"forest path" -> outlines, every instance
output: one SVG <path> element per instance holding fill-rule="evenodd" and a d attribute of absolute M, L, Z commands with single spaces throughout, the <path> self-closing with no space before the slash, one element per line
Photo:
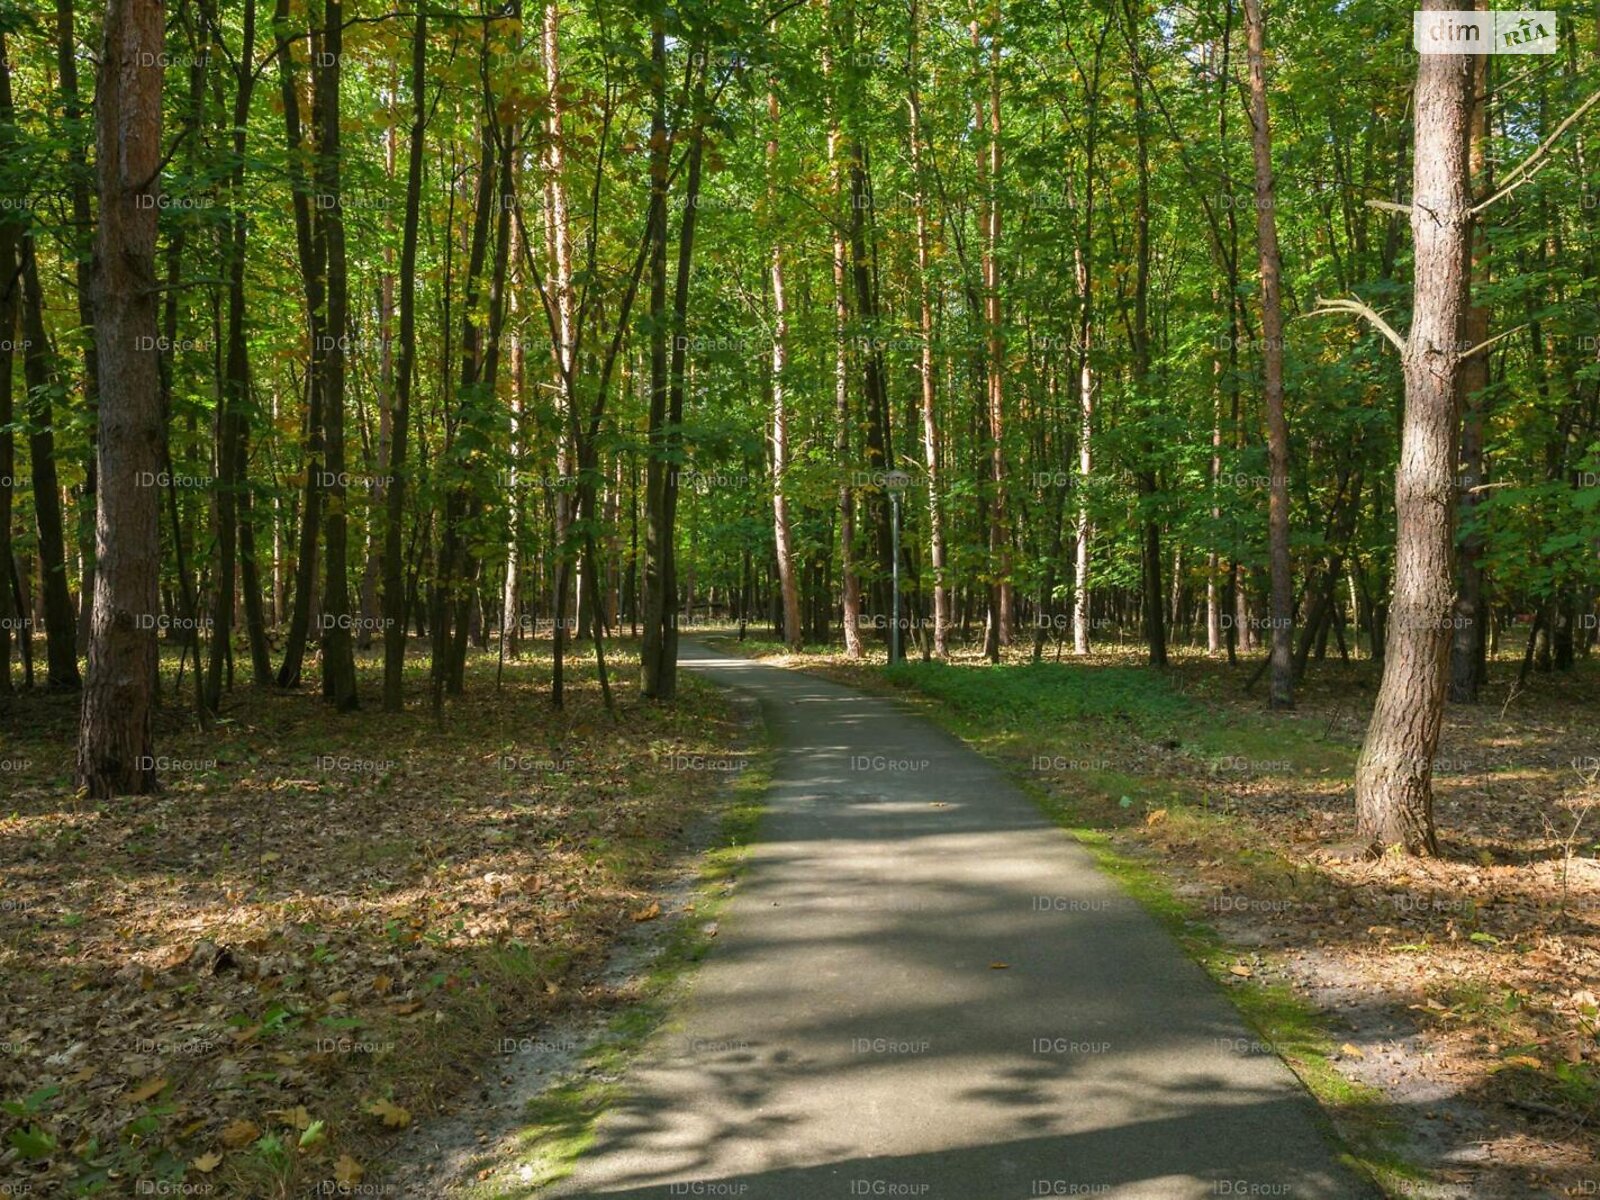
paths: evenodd
<path fill-rule="evenodd" d="M 957 740 L 891 703 L 809 675 L 719 654 L 686 641 L 683 664 L 760 700 L 779 746 L 768 810 L 739 887 L 682 1009 L 649 1043 L 628 1073 L 625 1098 L 600 1121 L 590 1150 L 551 1195 L 624 1197 L 735 1196 L 748 1200 L 913 1196 L 934 1200 L 1014 1200 L 1051 1194 L 1170 1200 L 1218 1196 L 1363 1197 L 1375 1194 L 1340 1165 L 1319 1130 L 1314 1103 L 1276 1056 L 1261 1050 L 1227 999 L 1166 933 L 993 766 Z"/>

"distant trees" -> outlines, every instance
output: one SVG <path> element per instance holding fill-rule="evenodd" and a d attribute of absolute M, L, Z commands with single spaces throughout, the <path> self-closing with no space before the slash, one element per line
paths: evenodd
<path fill-rule="evenodd" d="M 84 776 L 102 790 L 153 785 L 122 762 L 181 672 L 200 721 L 227 708 L 241 683 L 296 687 L 311 673 L 335 711 L 356 704 L 381 626 L 384 709 L 408 702 L 407 647 L 427 643 L 430 699 L 444 713 L 476 648 L 514 655 L 523 635 L 554 635 L 551 686 L 563 700 L 575 645 L 604 662 L 607 638 L 638 630 L 638 690 L 669 702 L 676 693 L 679 631 L 705 616 L 769 625 L 793 646 L 837 636 L 859 658 L 888 639 L 891 507 L 881 477 L 891 468 L 915 478 L 903 502 L 900 564 L 907 646 L 928 656 L 1140 646 L 1153 666 L 1192 646 L 1269 674 L 1266 702 L 1293 704 L 1297 678 L 1331 653 L 1385 668 L 1360 786 L 1364 837 L 1427 852 L 1428 765 L 1444 680 L 1465 703 L 1496 683 L 1491 667 L 1520 656 L 1524 683 L 1579 661 L 1593 646 L 1600 514 L 1586 484 L 1600 467 L 1592 330 L 1600 252 L 1589 97 L 1600 91 L 1575 27 L 1560 30 L 1566 52 L 1516 87 L 1420 77 L 1408 26 L 1297 14 L 1278 22 L 1267 0 L 1218 1 L 1158 15 L 1131 0 L 1099 1 L 1065 28 L 1004 0 L 617 6 L 571 1 L 356 12 L 341 0 L 185 0 L 134 77 L 100 78 L 92 105 L 71 1 L 0 9 L 0 651 L 6 680 L 76 687 L 80 636 L 91 645 Z M 131 198 L 124 163 L 89 154 L 85 121 L 169 131 Z M 147 38 L 148 4 L 118 0 L 102 27 Z M 181 649 L 129 706 L 106 690 Z M 1316 298 L 1383 324 L 1303 321 Z M 1447 166 L 1449 206 L 1407 236 Z M 88 181 L 123 171 L 108 215 Z M 108 237 L 131 245 L 115 262 L 95 257 Z"/>

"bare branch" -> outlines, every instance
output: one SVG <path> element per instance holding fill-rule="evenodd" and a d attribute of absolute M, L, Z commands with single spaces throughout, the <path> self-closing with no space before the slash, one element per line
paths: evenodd
<path fill-rule="evenodd" d="M 1556 127 L 1554 131 L 1521 163 L 1505 176 L 1505 181 L 1500 190 L 1471 209 L 1470 214 L 1476 215 L 1507 195 L 1530 177 L 1530 173 L 1547 153 L 1555 141 L 1587 111 L 1600 101 L 1600 92 L 1596 92 Z"/>
<path fill-rule="evenodd" d="M 1405 347 L 1404 339 L 1374 310 L 1357 299 L 1327 299 L 1318 297 L 1314 308 L 1306 316 L 1314 316 L 1337 312 L 1350 313 L 1364 318 L 1388 339 L 1399 352 L 1404 353 Z"/>
<path fill-rule="evenodd" d="M 1412 205 L 1403 204 L 1373 199 L 1367 199 L 1364 203 L 1367 207 L 1396 213 L 1409 214 L 1412 210 Z"/>
<path fill-rule="evenodd" d="M 1461 356 L 1463 360 L 1485 351 L 1504 338 L 1509 337 L 1526 329 L 1529 325 L 1525 324 L 1512 329 L 1507 330 L 1480 343 L 1464 352 Z"/>

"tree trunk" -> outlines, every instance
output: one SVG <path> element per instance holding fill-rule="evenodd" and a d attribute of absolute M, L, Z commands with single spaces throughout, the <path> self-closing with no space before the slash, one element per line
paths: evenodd
<path fill-rule="evenodd" d="M 990 609 L 986 634 L 986 651 L 991 661 L 999 662 L 1000 647 L 1011 643 L 1013 630 L 1013 589 L 1011 579 L 1011 542 L 1004 443 L 1004 330 L 998 259 L 1002 221 L 1002 127 L 999 74 L 1000 54 L 1000 8 L 996 1 L 988 9 L 988 57 L 987 103 L 980 92 L 976 115 L 976 129 L 986 130 L 987 144 L 981 149 L 977 169 L 982 240 L 982 293 L 986 356 L 986 407 L 990 445 L 990 484 L 988 543 L 990 582 Z M 982 48 L 982 36 L 977 20 L 972 21 L 971 37 L 974 50 Z"/>
<path fill-rule="evenodd" d="M 204 693 L 206 708 L 215 712 L 220 704 L 224 661 L 229 645 L 235 602 L 235 579 L 241 497 L 249 485 L 246 479 L 250 377 L 245 324 L 245 261 L 248 223 L 244 207 L 245 156 L 247 120 L 255 78 L 254 60 L 255 0 L 245 0 L 233 112 L 229 188 L 232 210 L 229 221 L 226 265 L 228 292 L 224 375 L 218 401 L 218 475 L 215 504 L 218 554 L 218 565 L 211 621 L 211 646 Z M 259 684 L 271 679 L 259 620 L 251 620 L 250 637 L 254 677 Z M 246 604 L 259 581 L 246 580 Z"/>
<path fill-rule="evenodd" d="M 322 694 L 340 712 L 358 708 L 354 662 L 348 565 L 348 528 L 344 406 L 348 336 L 347 274 L 341 186 L 341 126 L 342 0 L 324 0 L 325 29 L 316 89 L 318 157 L 317 163 L 318 217 L 326 254 L 327 288 L 327 327 L 335 340 L 324 360 L 325 541 L 325 578 L 321 608 Z"/>
<path fill-rule="evenodd" d="M 946 552 L 943 509 L 940 494 L 939 443 L 936 408 L 937 386 L 935 376 L 934 323 L 931 281 L 931 239 L 922 144 L 919 49 L 919 13 L 917 0 L 911 0 L 909 19 L 909 48 L 908 57 L 911 172 L 913 177 L 917 251 L 920 352 L 920 394 L 928 500 L 930 566 L 933 576 L 933 653 L 942 659 L 948 656 L 948 633 L 950 622 L 950 591 L 945 578 Z"/>
<path fill-rule="evenodd" d="M 28 394 L 25 406 L 29 423 L 29 452 L 43 596 L 47 659 L 47 687 L 75 691 L 81 684 L 77 659 L 77 633 L 66 569 L 63 508 L 55 458 L 54 396 L 60 388 L 59 367 L 44 321 L 44 303 L 33 234 L 25 231 L 20 242 L 24 376 Z"/>
<path fill-rule="evenodd" d="M 1269 548 L 1271 591 L 1270 616 L 1270 708 L 1293 709 L 1293 587 L 1289 549 L 1288 433 L 1284 407 L 1283 361 L 1284 357 L 1280 259 L 1278 246 L 1264 48 L 1265 34 L 1261 0 L 1244 0 L 1248 46 L 1255 198 L 1262 304 L 1264 394 L 1268 431 L 1269 467 Z"/>
<path fill-rule="evenodd" d="M 101 499 L 96 518 L 97 567 L 86 685 L 82 706 L 76 777 L 93 799 L 155 790 L 152 719 L 156 698 L 158 651 L 153 619 L 159 611 L 159 490 L 140 483 L 161 468 L 162 431 L 155 278 L 158 170 L 162 154 L 161 121 L 162 71 L 141 68 L 142 61 L 159 61 L 165 24 L 159 0 L 109 0 L 98 70 L 96 114 L 99 221 L 96 251 L 96 341 L 103 378 L 99 409 L 98 472 Z"/>
<path fill-rule="evenodd" d="M 0 211 L 0 694 L 12 692 L 11 649 L 13 631 L 24 649 L 28 646 L 29 628 L 27 612 L 13 600 L 14 562 L 11 535 L 15 465 L 15 442 L 13 430 L 14 346 L 16 338 L 19 289 L 17 254 L 21 231 L 21 221 Z M 12 153 L 13 105 L 5 37 L 0 30 L 0 156 Z"/>
<path fill-rule="evenodd" d="M 785 288 L 781 225 L 777 218 L 777 184 L 779 137 L 779 105 L 776 91 L 768 89 L 768 111 L 770 130 L 766 148 L 768 179 L 768 216 L 773 232 L 770 274 L 773 299 L 773 326 L 771 360 L 773 521 L 776 553 L 783 612 L 783 639 L 790 651 L 799 652 L 804 642 L 787 497 L 785 491 L 789 460 L 787 398 L 788 312 Z"/>
<path fill-rule="evenodd" d="M 859 660 L 863 652 L 860 629 L 861 595 L 859 576 L 855 563 L 855 497 L 849 470 L 850 446 L 849 365 L 847 336 L 849 316 L 846 282 L 846 257 L 843 222 L 839 212 L 843 198 L 839 87 L 830 89 L 828 153 L 835 214 L 833 241 L 835 436 L 835 461 L 843 474 L 838 495 L 841 578 L 842 629 L 847 657 Z M 823 48 L 824 75 L 833 79 L 832 36 Z M 835 18 L 831 3 L 827 14 L 831 26 Z"/>
<path fill-rule="evenodd" d="M 284 656 L 277 678 L 279 687 L 294 687 L 299 683 L 311 620 L 320 541 L 322 496 L 321 479 L 324 468 L 323 421 L 323 358 L 326 352 L 325 265 L 323 240 L 314 233 L 310 189 L 300 164 L 305 151 L 291 41 L 285 34 L 290 27 L 289 0 L 277 0 L 274 23 L 298 260 L 301 269 L 311 350 L 306 373 L 306 415 L 304 427 L 304 481 L 299 515 L 300 525 L 293 583 L 294 590 Z"/>
<path fill-rule="evenodd" d="M 70 131 L 66 152 L 73 231 L 69 244 L 73 252 L 78 316 L 83 337 L 84 409 L 92 416 L 98 404 L 99 359 L 94 345 L 92 234 L 93 226 L 92 203 L 93 175 L 87 161 L 85 142 L 78 130 L 85 116 L 78 81 L 74 7 L 71 0 L 56 0 L 57 61 L 64 116 Z M 83 563 L 76 634 L 76 650 L 86 653 L 92 607 L 94 564 L 94 529 L 97 480 L 95 433 L 91 427 L 77 522 L 77 540 Z"/>
<path fill-rule="evenodd" d="M 411 73 L 412 122 L 409 141 L 406 201 L 399 272 L 399 357 L 395 379 L 384 531 L 383 570 L 384 667 L 383 708 L 387 713 L 403 710 L 403 675 L 407 636 L 406 621 L 407 592 L 402 545 L 411 390 L 415 371 L 415 277 L 426 122 L 426 54 L 427 32 L 425 6 L 418 6 L 413 31 Z"/>
<path fill-rule="evenodd" d="M 1459 549 L 1459 589 L 1454 606 L 1449 693 L 1451 702 L 1475 704 L 1487 679 L 1485 539 L 1475 517 L 1486 479 L 1484 445 L 1485 404 L 1490 380 L 1490 359 L 1482 352 L 1461 363 L 1458 404 L 1461 414 L 1458 515 L 1462 532 Z M 1488 56 L 1474 56 L 1473 89 L 1469 155 L 1469 184 L 1474 194 L 1487 195 L 1493 190 L 1486 152 L 1488 128 Z M 1463 342 L 1471 348 L 1489 340 L 1490 309 L 1476 294 L 1489 283 L 1488 240 L 1482 226 L 1475 226 L 1471 240 L 1470 290 L 1463 325 Z M 1476 9 L 1487 10 L 1487 0 L 1477 0 Z"/>
<path fill-rule="evenodd" d="M 1448 674 L 1449 622 L 1454 601 L 1452 516 L 1455 502 L 1456 398 L 1461 361 L 1460 320 L 1466 299 L 1465 278 L 1472 224 L 1466 161 L 1473 67 L 1469 56 L 1429 54 L 1419 56 L 1415 102 L 1413 201 L 1410 220 L 1414 242 L 1413 318 L 1402 356 L 1405 392 L 1401 448 L 1395 488 L 1397 536 L 1393 593 L 1382 680 L 1356 772 L 1357 835 L 1375 850 L 1397 847 L 1411 854 L 1436 854 L 1431 782 Z M 1446 11 L 1451 0 L 1423 0 L 1423 12 Z"/>

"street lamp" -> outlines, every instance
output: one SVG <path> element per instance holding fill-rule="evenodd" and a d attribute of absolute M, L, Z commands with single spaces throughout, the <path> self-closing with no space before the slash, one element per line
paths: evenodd
<path fill-rule="evenodd" d="M 892 617 L 889 661 L 891 665 L 901 661 L 899 549 L 899 538 L 901 517 L 900 506 L 900 494 L 910 484 L 910 476 L 904 471 L 896 469 L 886 473 L 883 478 L 883 486 L 889 493 L 892 504 Z"/>

